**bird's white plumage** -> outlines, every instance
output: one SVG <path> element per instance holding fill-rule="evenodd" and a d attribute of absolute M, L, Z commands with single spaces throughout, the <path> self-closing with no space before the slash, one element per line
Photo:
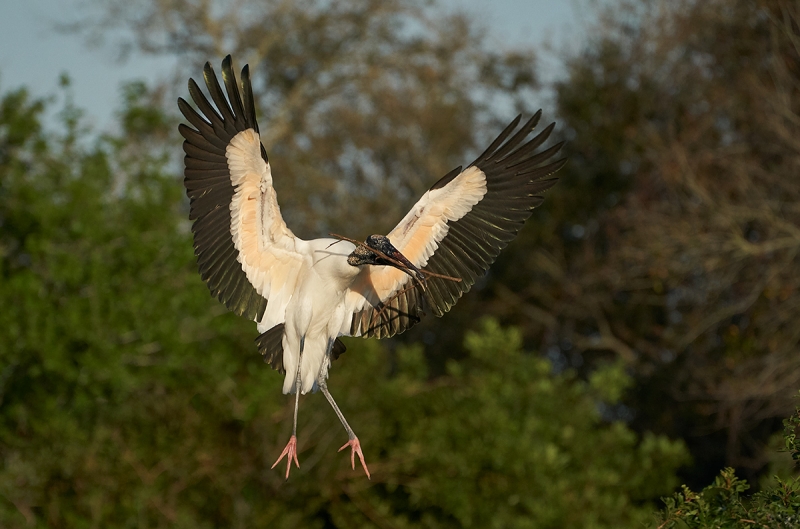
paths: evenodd
<path fill-rule="evenodd" d="M 442 239 L 446 236 L 448 229 L 448 222 L 457 221 L 465 215 L 483 198 L 487 191 L 485 174 L 479 169 L 473 166 L 463 171 L 445 186 L 427 191 L 393 230 L 388 235 L 394 246 L 419 268 L 424 267 Z M 388 271 L 388 267 L 377 268 L 377 273 L 381 274 Z"/>
<path fill-rule="evenodd" d="M 301 393 L 312 391 L 320 373 L 326 376 L 329 363 L 325 357 L 329 340 L 337 337 L 340 329 L 349 316 L 345 306 L 346 293 L 359 269 L 347 264 L 347 257 L 355 248 L 351 243 L 329 239 L 302 240 L 296 237 L 286 225 L 281 215 L 272 181 L 270 166 L 261 156 L 260 136 L 251 128 L 235 135 L 226 149 L 226 158 L 234 194 L 230 204 L 231 220 L 230 232 L 241 264 L 248 280 L 262 296 L 268 299 L 266 311 L 257 325 L 260 333 L 282 323 L 286 324 L 283 342 L 283 363 L 286 373 L 284 393 L 295 392 L 295 377 L 301 336 L 304 340 L 301 368 Z"/>
<path fill-rule="evenodd" d="M 294 392 L 295 377 L 301 336 L 305 338 L 300 373 L 302 394 L 312 390 L 319 376 L 325 377 L 331 361 L 326 357 L 328 342 L 338 336 L 343 322 L 350 317 L 345 305 L 346 292 L 360 269 L 347 264 L 347 256 L 356 248 L 352 243 L 330 239 L 316 239 L 308 242 L 309 262 L 300 272 L 297 289 L 287 305 L 285 312 L 285 331 L 283 341 L 284 367 L 287 372 L 283 388 L 285 393 Z"/>
<path fill-rule="evenodd" d="M 235 134 L 227 147 L 226 156 L 231 182 L 235 192 L 230 204 L 232 238 L 245 274 L 258 293 L 268 299 L 266 311 L 258 324 L 259 333 L 285 322 L 287 330 L 283 342 L 285 377 L 283 392 L 294 392 L 300 337 L 305 337 L 301 370 L 301 392 L 311 391 L 320 372 L 326 375 L 329 362 L 324 358 L 329 340 L 348 333 L 353 314 L 369 304 L 374 306 L 387 299 L 407 283 L 409 276 L 396 268 L 384 266 L 355 268 L 347 264 L 347 257 L 355 248 L 351 243 L 329 239 L 303 240 L 296 237 L 286 225 L 282 217 L 273 185 L 270 165 L 262 158 L 259 134 L 253 128 Z M 475 167 L 469 167 L 444 186 L 427 191 L 387 237 L 417 268 L 423 268 L 448 231 L 448 222 L 462 218 L 486 193 L 485 173 Z"/>
<path fill-rule="evenodd" d="M 304 262 L 309 260 L 307 243 L 296 237 L 286 225 L 281 215 L 272 181 L 271 169 L 261 156 L 261 145 L 259 135 L 252 128 L 236 134 L 225 151 L 231 180 L 235 192 L 230 204 L 231 220 L 231 234 L 238 253 L 237 257 L 249 281 L 260 295 L 268 299 L 267 307 L 259 323 L 259 329 L 266 330 L 284 321 L 286 307 L 296 289 L 298 278 Z"/>
<path fill-rule="evenodd" d="M 284 392 L 306 393 L 319 385 L 348 433 L 352 459 L 357 454 L 367 471 L 358 440 L 324 384 L 331 360 L 343 352 L 344 346 L 334 340 L 341 335 L 389 337 L 416 324 L 426 305 L 440 317 L 468 290 L 517 232 L 555 180 L 546 178 L 565 164 L 565 159 L 544 163 L 561 148 L 559 144 L 537 153 L 536 149 L 549 137 L 553 124 L 531 139 L 527 139 L 542 113 L 534 114 L 519 130 L 519 115 L 465 171 L 449 173 L 428 190 L 387 237 L 371 236 L 358 252 L 352 243 L 332 239 L 300 240 L 288 229 L 280 213 L 268 158 L 260 140 L 248 67 L 243 68 L 241 91 L 228 56 L 222 63 L 224 92 L 208 62 L 202 73 L 214 106 L 193 79 L 188 88 L 198 110 L 179 97 L 178 106 L 192 127 L 182 124 L 178 127 L 185 140 L 185 185 L 190 201 L 190 216 L 199 271 L 213 295 L 236 313 L 256 320 L 261 335 L 257 340 L 260 351 L 275 369 L 285 369 Z M 297 465 L 296 426 L 283 454 Z M 407 273 L 430 274 L 425 282 L 413 285 Z M 295 398 L 295 419 L 299 403 Z"/>
<path fill-rule="evenodd" d="M 418 268 L 424 268 L 428 261 L 448 232 L 448 223 L 462 219 L 485 195 L 487 190 L 485 174 L 476 167 L 470 166 L 443 187 L 427 191 L 388 235 L 389 240 L 408 260 Z M 359 311 L 369 304 L 374 306 L 390 297 L 410 280 L 409 275 L 396 268 L 385 267 L 366 267 L 360 272 L 349 291 L 347 298 L 347 307 L 351 314 Z M 342 334 L 349 334 L 350 320 L 343 323 Z"/>

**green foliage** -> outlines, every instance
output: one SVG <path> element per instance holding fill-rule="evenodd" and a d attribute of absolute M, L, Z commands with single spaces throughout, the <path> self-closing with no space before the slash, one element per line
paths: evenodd
<path fill-rule="evenodd" d="M 800 439 L 798 439 L 798 431 L 800 431 L 800 408 L 797 408 L 792 416 L 784 421 L 784 437 L 786 450 L 791 454 L 792 458 L 795 462 L 800 462 Z"/>
<path fill-rule="evenodd" d="M 646 519 L 651 509 L 639 503 L 675 486 L 674 469 L 687 460 L 683 445 L 650 435 L 641 440 L 621 423 L 605 423 L 598 410 L 598 399 L 605 390 L 578 381 L 573 373 L 553 374 L 549 361 L 522 351 L 519 331 L 503 329 L 489 319 L 480 331 L 467 333 L 465 343 L 469 358 L 448 364 L 448 375 L 432 384 L 421 385 L 402 370 L 391 382 L 399 390 L 418 387 L 404 404 L 402 413 L 385 411 L 382 416 L 396 419 L 397 440 L 403 443 L 400 458 L 417 477 L 408 483 L 393 479 L 389 483 L 405 493 L 418 516 L 407 520 L 428 527 L 623 527 Z M 610 379 L 624 376 L 619 370 L 596 377 Z M 449 418 L 429 421 L 420 418 Z"/>
<path fill-rule="evenodd" d="M 665 509 L 660 513 L 658 529 L 721 528 L 770 528 L 781 529 L 800 525 L 800 476 L 796 475 L 783 478 L 775 476 L 772 483 L 750 497 L 745 497 L 741 495 L 751 487 L 747 482 L 736 477 L 734 469 L 726 467 L 712 484 L 697 494 L 684 485 L 681 492 L 665 500 Z M 784 421 L 784 438 L 786 450 L 790 453 L 795 461 L 799 460 L 800 448 L 797 437 L 797 430 L 800 423 L 800 408 L 797 408 L 792 416 Z"/>
<path fill-rule="evenodd" d="M 756 493 L 751 497 L 743 499 L 742 494 L 750 488 L 746 481 L 736 478 L 733 468 L 725 468 L 710 486 L 697 493 L 684 486 L 683 491 L 665 500 L 666 506 L 660 518 L 658 529 L 720 528 L 771 528 L 780 529 L 799 526 L 800 522 L 800 477 L 785 481 L 777 479 L 773 487 Z"/>
<path fill-rule="evenodd" d="M 633 381 L 625 372 L 624 362 L 618 361 L 615 363 L 606 365 L 590 374 L 589 381 L 591 388 L 597 392 L 600 397 L 606 402 L 617 402 L 621 400 L 625 393 L 631 386 Z"/>
<path fill-rule="evenodd" d="M 167 151 L 177 144 L 139 86 L 126 91 L 122 137 L 106 137 L 90 147 L 76 112 L 65 112 L 66 133 L 44 133 L 40 124 L 44 103 L 30 100 L 23 90 L 0 99 L 0 304 L 7 309 L 0 312 L 0 527 L 385 527 L 634 527 L 646 520 L 654 499 L 676 486 L 675 469 L 687 459 L 682 444 L 649 434 L 640 438 L 623 424 L 606 420 L 601 412 L 614 407 L 629 382 L 621 368 L 612 365 L 582 383 L 572 371 L 554 375 L 550 363 L 521 349 L 520 334 L 489 321 L 466 338 L 467 358 L 449 364 L 446 376 L 430 379 L 423 348 L 409 345 L 389 355 L 378 341 L 351 340 L 348 352 L 334 365 L 330 386 L 362 440 L 373 481 L 350 469 L 347 456 L 335 453 L 346 437 L 326 402 L 316 395 L 302 398 L 299 427 L 300 468 L 287 483 L 270 467 L 290 433 L 291 401 L 280 394 L 281 377 L 262 363 L 253 347 L 254 325 L 226 313 L 209 295 L 196 272 L 180 180 L 169 171 Z"/>

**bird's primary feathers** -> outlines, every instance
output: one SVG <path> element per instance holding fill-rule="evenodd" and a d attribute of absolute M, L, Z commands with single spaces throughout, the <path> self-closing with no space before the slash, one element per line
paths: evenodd
<path fill-rule="evenodd" d="M 554 128 L 553 123 L 529 139 L 541 115 L 541 111 L 520 126 L 521 117 L 514 119 L 476 160 L 464 169 L 458 167 L 437 181 L 388 235 L 387 244 L 410 264 L 410 268 L 375 259 L 373 264 L 359 264 L 359 252 L 370 254 L 370 240 L 365 247 L 329 238 L 306 241 L 296 237 L 281 218 L 268 157 L 260 139 L 248 66 L 242 70 L 241 93 L 228 57 L 221 63 L 224 92 L 208 62 L 202 72 L 213 106 L 193 80 L 189 80 L 189 92 L 198 110 L 180 98 L 179 107 L 191 126 L 181 124 L 179 129 L 185 140 L 185 185 L 190 202 L 195 248 L 200 274 L 213 294 L 232 311 L 257 322 L 260 336 L 255 340 L 260 351 L 274 368 L 286 373 L 283 392 L 307 392 L 324 383 L 330 363 L 345 350 L 338 336 L 391 337 L 415 325 L 426 308 L 441 317 L 484 273 L 542 200 L 542 193 L 556 183 L 553 173 L 563 166 L 565 159 L 550 161 L 562 144 L 539 150 Z M 422 281 L 415 279 L 413 269 L 435 273 Z"/>

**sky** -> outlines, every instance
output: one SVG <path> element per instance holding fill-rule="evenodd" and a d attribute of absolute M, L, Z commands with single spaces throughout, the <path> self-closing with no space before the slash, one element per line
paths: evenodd
<path fill-rule="evenodd" d="M 34 96 L 43 97 L 57 94 L 61 73 L 70 75 L 75 105 L 84 110 L 89 123 L 97 130 L 111 130 L 114 122 L 114 110 L 119 107 L 121 82 L 134 80 L 156 81 L 169 76 L 171 60 L 134 55 L 123 63 L 117 63 L 112 50 L 88 46 L 80 36 L 56 31 L 58 22 L 73 21 L 84 0 L 37 0 L 17 1 L 5 0 L 0 8 L 0 93 L 25 85 Z M 576 1 L 550 0 L 494 0 L 490 3 L 485 0 L 439 0 L 446 8 L 463 9 L 484 21 L 489 30 L 489 43 L 499 48 L 523 46 L 543 49 L 548 41 L 559 47 L 575 45 L 581 14 Z M 558 61 L 552 58 L 545 64 L 551 73 L 558 71 Z"/>

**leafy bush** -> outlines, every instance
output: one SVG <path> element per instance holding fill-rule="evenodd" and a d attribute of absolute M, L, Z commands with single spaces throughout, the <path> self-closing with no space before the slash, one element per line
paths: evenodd
<path fill-rule="evenodd" d="M 747 482 L 737 478 L 732 468 L 725 468 L 712 484 L 697 493 L 684 486 L 682 491 L 665 500 L 666 506 L 660 517 L 659 529 L 720 528 L 770 528 L 781 529 L 800 526 L 800 476 L 783 480 L 776 477 L 771 487 L 755 493 L 748 498 L 741 495 L 751 487 Z M 786 447 L 796 462 L 800 458 L 800 443 L 798 443 L 797 433 L 800 426 L 800 407 L 793 416 L 784 421 L 785 428 L 784 435 Z"/>

